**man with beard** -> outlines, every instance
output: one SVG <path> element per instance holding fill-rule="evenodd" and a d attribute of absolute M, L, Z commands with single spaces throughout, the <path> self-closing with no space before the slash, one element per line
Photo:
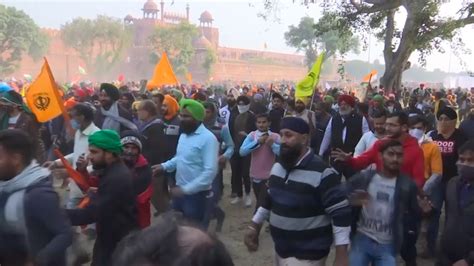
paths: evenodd
<path fill-rule="evenodd" d="M 374 127 L 373 131 L 366 132 L 362 137 L 359 142 L 355 148 L 354 152 L 354 156 L 358 156 L 370 148 L 376 141 L 385 137 L 385 128 L 386 116 L 386 112 L 382 110 L 377 110 L 372 113 L 372 119 Z M 374 164 L 368 169 L 375 169 Z"/>
<path fill-rule="evenodd" d="M 237 204 L 242 201 L 243 195 L 243 191 L 242 184 L 245 188 L 245 198 L 244 203 L 246 207 L 251 207 L 251 198 L 250 191 L 251 193 L 250 174 L 249 172 L 250 168 L 250 155 L 242 156 L 236 151 L 230 160 L 232 172 L 231 180 L 232 190 L 232 195 L 231 204 Z M 239 113 L 232 122 L 229 128 L 235 145 L 235 150 L 238 151 L 248 134 L 256 129 L 256 119 L 254 114 L 250 110 L 250 99 L 246 96 L 239 96 L 237 99 L 237 107 Z"/>
<path fill-rule="evenodd" d="M 94 124 L 103 129 L 109 129 L 114 130 L 117 132 L 121 132 L 128 129 L 137 130 L 136 126 L 132 121 L 132 116 L 130 112 L 117 103 L 120 97 L 119 90 L 112 84 L 106 83 L 102 83 L 100 87 L 99 102 L 100 100 L 100 108 L 96 111 L 94 120 Z"/>
<path fill-rule="evenodd" d="M 433 187 L 430 195 L 434 206 L 434 213 L 432 219 L 434 222 L 432 239 L 437 239 L 439 224 L 439 220 L 446 195 L 446 187 L 450 179 L 458 175 L 456 164 L 458 160 L 458 150 L 467 140 L 463 133 L 458 129 L 456 127 L 457 119 L 457 115 L 456 111 L 449 107 L 445 107 L 437 113 L 437 130 L 433 131 L 429 135 L 438 146 L 441 152 L 443 173 L 441 181 L 437 186 Z M 432 251 L 436 251 L 436 243 L 433 243 Z M 434 255 L 433 253 L 428 255 Z M 447 213 L 446 218 L 448 218 Z"/>
<path fill-rule="evenodd" d="M 218 165 L 218 155 L 219 145 L 214 135 L 202 123 L 205 116 L 205 109 L 203 105 L 195 100 L 183 99 L 180 103 L 181 113 L 180 111 L 182 133 L 179 139 L 176 155 L 170 160 L 158 165 L 153 166 L 153 170 L 155 175 L 161 171 L 171 172 L 176 171 L 176 186 L 171 188 L 172 204 L 174 210 L 182 212 L 185 218 L 199 225 L 203 228 L 207 228 L 206 213 L 211 190 L 212 183 L 217 173 Z"/>
<path fill-rule="evenodd" d="M 357 144 L 360 140 L 363 134 L 370 131 L 367 120 L 363 116 L 356 113 L 354 109 L 355 105 L 355 98 L 349 95 L 342 95 L 338 97 L 339 112 L 329 122 L 324 135 L 319 152 L 322 157 L 330 145 L 332 150 L 339 149 L 347 153 L 353 153 Z M 349 179 L 355 172 L 351 169 L 348 168 L 331 158 L 331 164 L 339 173 L 343 174 L 346 179 Z"/>
<path fill-rule="evenodd" d="M 349 199 L 353 208 L 353 229 L 354 235 L 351 243 L 350 260 L 350 265 L 357 266 L 365 266 L 374 265 L 393 266 L 397 265 L 396 258 L 402 246 L 405 231 L 407 230 L 405 221 L 414 218 L 420 220 L 421 212 L 417 197 L 417 188 L 415 183 L 408 177 L 400 173 L 404 155 L 402 145 L 399 141 L 392 139 L 386 139 L 380 147 L 380 154 L 383 164 L 383 169 L 376 171 L 370 171 L 354 176 L 346 185 L 348 189 Z M 425 204 L 427 202 L 420 201 L 420 205 Z"/>
<path fill-rule="evenodd" d="M 133 189 L 135 193 L 137 206 L 138 224 L 141 229 L 148 227 L 150 224 L 150 201 L 152 194 L 152 185 L 151 187 L 152 172 L 151 168 L 146 158 L 141 154 L 142 144 L 140 137 L 135 131 L 124 131 L 121 136 L 121 141 L 123 148 L 123 152 L 121 156 L 123 161 L 131 171 L 133 179 Z"/>
<path fill-rule="evenodd" d="M 446 213 L 448 217 L 441 240 L 439 258 L 436 266 L 446 266 L 450 265 L 457 266 L 463 266 L 474 265 L 474 233 L 473 229 L 474 219 L 474 192 L 473 188 L 474 182 L 474 140 L 470 140 L 459 148 L 459 157 L 457 163 L 457 168 L 458 176 L 451 179 L 447 184 L 446 201 Z"/>
<path fill-rule="evenodd" d="M 227 105 L 226 105 L 219 110 L 219 117 L 224 118 L 225 122 L 228 125 L 232 125 L 231 121 L 232 121 L 231 117 L 235 118 L 236 115 L 238 115 L 238 111 L 236 107 L 236 105 L 237 101 L 235 100 L 239 97 L 239 93 L 236 88 L 231 88 L 228 92 L 226 98 Z"/>
<path fill-rule="evenodd" d="M 270 131 L 276 133 L 280 131 L 280 123 L 285 113 L 284 105 L 285 101 L 285 100 L 282 95 L 276 92 L 273 92 L 272 97 L 272 108 L 269 113 L 270 125 Z"/>
<path fill-rule="evenodd" d="M 66 211 L 73 225 L 83 225 L 96 223 L 97 227 L 97 236 L 93 251 L 92 265 L 106 266 L 111 265 L 111 256 L 116 246 L 121 240 L 125 236 L 138 227 L 137 221 L 136 198 L 133 188 L 133 180 L 132 175 L 127 167 L 119 157 L 123 150 L 118 133 L 112 130 L 100 130 L 89 136 L 89 152 L 88 159 L 97 173 L 98 179 L 98 185 L 97 194 L 91 196 L 90 204 L 86 207 L 82 209 L 71 209 Z M 85 169 L 86 163 L 80 167 Z"/>
<path fill-rule="evenodd" d="M 161 112 L 165 126 L 165 141 L 166 147 L 165 152 L 165 156 L 164 160 L 169 160 L 175 155 L 179 137 L 180 133 L 180 117 L 178 116 L 179 112 L 179 105 L 177 101 L 173 97 L 169 95 L 165 95 L 161 105 Z"/>
<path fill-rule="evenodd" d="M 423 152 L 420 147 L 417 140 L 408 134 L 408 115 L 403 112 L 396 112 L 387 115 L 387 119 L 385 125 L 385 136 L 390 139 L 395 139 L 402 143 L 404 158 L 401 168 L 401 173 L 410 177 L 416 183 L 419 192 L 421 192 L 425 181 L 424 170 L 424 163 Z M 376 170 L 381 172 L 383 164 L 380 152 L 380 148 L 385 139 L 382 139 L 375 142 L 370 149 L 356 157 L 352 157 L 350 153 L 346 153 L 340 149 L 332 150 L 331 155 L 335 161 L 343 162 L 343 165 L 356 171 L 361 170 L 372 164 L 376 164 Z M 418 236 L 418 231 L 420 220 L 415 217 L 406 221 L 408 230 L 405 232 L 404 241 L 401 248 L 401 255 L 407 265 L 416 265 L 416 260 L 417 252 L 415 244 Z"/>
<path fill-rule="evenodd" d="M 296 117 L 302 118 L 309 125 L 310 129 L 311 135 L 314 133 L 316 124 L 316 119 L 315 114 L 313 111 L 309 110 L 310 108 L 309 103 L 310 105 L 311 97 L 297 97 L 295 100 L 295 105 L 294 112 L 293 116 Z"/>
<path fill-rule="evenodd" d="M 134 101 L 135 103 L 135 98 L 131 92 L 124 92 L 121 96 L 119 100 L 119 104 L 126 110 L 130 112 L 132 111 L 132 105 Z"/>
<path fill-rule="evenodd" d="M 262 205 L 255 214 L 245 236 L 245 243 L 249 251 L 256 251 L 258 247 L 258 235 L 265 220 L 269 220 L 271 234 L 275 247 L 275 265 L 324 265 L 332 244 L 336 246 L 336 252 L 334 265 L 348 265 L 347 247 L 349 242 L 351 211 L 347 200 L 340 184 L 340 176 L 308 147 L 309 135 L 309 126 L 303 119 L 294 117 L 284 117 L 281 123 L 281 145 L 279 162 L 275 163 L 272 169 L 268 185 L 268 192 Z"/>
<path fill-rule="evenodd" d="M 52 178 L 49 170 L 40 166 L 34 159 L 34 147 L 31 136 L 17 129 L 7 129 L 0 131 L 0 265 L 26 265 L 57 266 L 66 265 L 66 250 L 72 241 L 72 231 L 69 222 L 59 207 L 59 198 L 52 186 Z"/>

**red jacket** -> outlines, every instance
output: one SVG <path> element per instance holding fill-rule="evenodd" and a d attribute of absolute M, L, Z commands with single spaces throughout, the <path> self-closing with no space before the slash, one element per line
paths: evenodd
<path fill-rule="evenodd" d="M 408 134 L 403 143 L 404 159 L 401 171 L 402 173 L 411 177 L 416 184 L 419 189 L 422 189 L 425 181 L 424 172 L 424 159 L 423 152 L 419 145 L 417 140 L 410 136 Z M 381 145 L 384 140 L 379 140 L 374 143 L 372 147 L 357 157 L 351 159 L 346 162 L 355 170 L 362 170 L 375 162 L 377 170 L 382 170 L 383 165 L 379 150 Z"/>

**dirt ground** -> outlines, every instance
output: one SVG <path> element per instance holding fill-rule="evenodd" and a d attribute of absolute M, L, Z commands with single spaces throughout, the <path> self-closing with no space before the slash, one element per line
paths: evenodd
<path fill-rule="evenodd" d="M 220 204 L 222 208 L 226 213 L 226 218 L 221 233 L 217 233 L 218 238 L 222 241 L 230 252 L 236 266 L 269 266 L 273 265 L 274 252 L 272 239 L 268 230 L 262 229 L 260 237 L 260 245 L 258 251 L 253 253 L 248 252 L 243 242 L 243 238 L 253 214 L 253 207 L 249 208 L 244 208 L 243 203 L 231 206 L 229 197 L 230 193 L 230 173 L 227 169 L 224 174 L 224 182 L 225 186 L 224 191 L 224 195 Z M 432 260 L 428 260 L 418 259 L 418 266 L 430 266 L 434 264 Z M 326 265 L 332 265 L 334 254 L 331 252 L 327 261 Z M 209 231 L 214 234 L 215 226 L 215 220 L 210 223 Z M 93 242 L 89 241 L 86 245 L 92 250 Z M 402 260 L 399 258 L 399 265 L 403 265 Z M 60 194 L 64 195 L 64 190 L 59 190 Z M 420 241 L 417 246 L 421 246 Z M 419 253 L 422 248 L 418 248 Z"/>

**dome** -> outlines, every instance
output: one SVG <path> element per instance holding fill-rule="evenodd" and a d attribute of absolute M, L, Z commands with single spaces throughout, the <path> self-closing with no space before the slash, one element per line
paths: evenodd
<path fill-rule="evenodd" d="M 212 47 L 212 45 L 210 41 L 203 35 L 200 36 L 202 37 L 200 37 L 193 42 L 193 45 L 195 49 L 206 49 Z"/>
<path fill-rule="evenodd" d="M 147 1 L 144 5 L 143 10 L 146 11 L 151 11 L 149 12 L 154 11 L 152 12 L 157 11 L 158 11 L 158 7 L 156 3 L 152 0 L 147 0 Z"/>
<path fill-rule="evenodd" d="M 213 20 L 213 18 L 210 12 L 208 11 L 204 11 L 201 15 L 199 19 L 202 22 L 212 22 Z"/>

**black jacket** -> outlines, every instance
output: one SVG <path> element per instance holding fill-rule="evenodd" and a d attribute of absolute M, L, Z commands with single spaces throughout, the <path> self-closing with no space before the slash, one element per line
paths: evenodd
<path fill-rule="evenodd" d="M 136 199 L 133 184 L 133 178 L 131 172 L 123 162 L 118 161 L 107 167 L 99 177 L 99 182 L 97 195 L 91 198 L 91 202 L 89 206 L 84 209 L 79 209 L 67 210 L 69 216 L 73 225 L 97 224 L 97 238 L 94 248 L 93 263 L 96 265 L 110 265 L 112 253 L 119 241 L 133 230 L 138 228 L 137 220 Z"/>
<path fill-rule="evenodd" d="M 164 162 L 167 156 L 166 149 L 167 147 L 165 135 L 165 131 L 166 127 L 162 121 L 157 119 L 139 129 L 142 136 L 142 154 L 147 160 L 150 165 L 155 165 Z"/>
<path fill-rule="evenodd" d="M 472 188 L 466 199 L 466 204 L 460 205 L 460 192 L 465 182 L 459 177 L 453 177 L 448 183 L 446 191 L 446 216 L 447 218 L 441 240 L 441 251 L 442 255 L 440 260 L 439 265 L 448 265 L 450 266 L 458 260 L 465 259 L 469 265 L 474 265 L 474 195 Z"/>
<path fill-rule="evenodd" d="M 419 227 L 421 219 L 421 212 L 417 198 L 417 186 L 408 176 L 400 175 L 396 181 L 394 198 L 395 206 L 392 221 L 392 232 L 396 251 L 399 252 L 404 239 L 411 231 L 417 231 Z M 346 184 L 348 194 L 355 190 L 368 190 L 369 185 L 376 173 L 375 171 L 369 171 L 363 174 L 358 174 L 352 177 Z M 353 235 L 357 230 L 357 224 L 361 211 L 361 207 L 353 207 L 352 231 Z"/>
<path fill-rule="evenodd" d="M 25 235 L 14 233 L 3 220 L 3 214 L 5 205 L 10 195 L 4 194 L 0 194 L 0 209 L 2 214 L 0 220 L 0 265 L 22 265 L 28 258 L 32 258 L 35 265 L 43 266 L 46 265 L 57 266 L 66 265 L 66 248 L 72 244 L 72 233 L 71 226 L 65 214 L 59 205 L 59 198 L 57 194 L 54 190 L 51 182 L 48 178 L 25 189 L 24 200 L 24 224 L 26 228 L 27 242 L 25 246 Z"/>

